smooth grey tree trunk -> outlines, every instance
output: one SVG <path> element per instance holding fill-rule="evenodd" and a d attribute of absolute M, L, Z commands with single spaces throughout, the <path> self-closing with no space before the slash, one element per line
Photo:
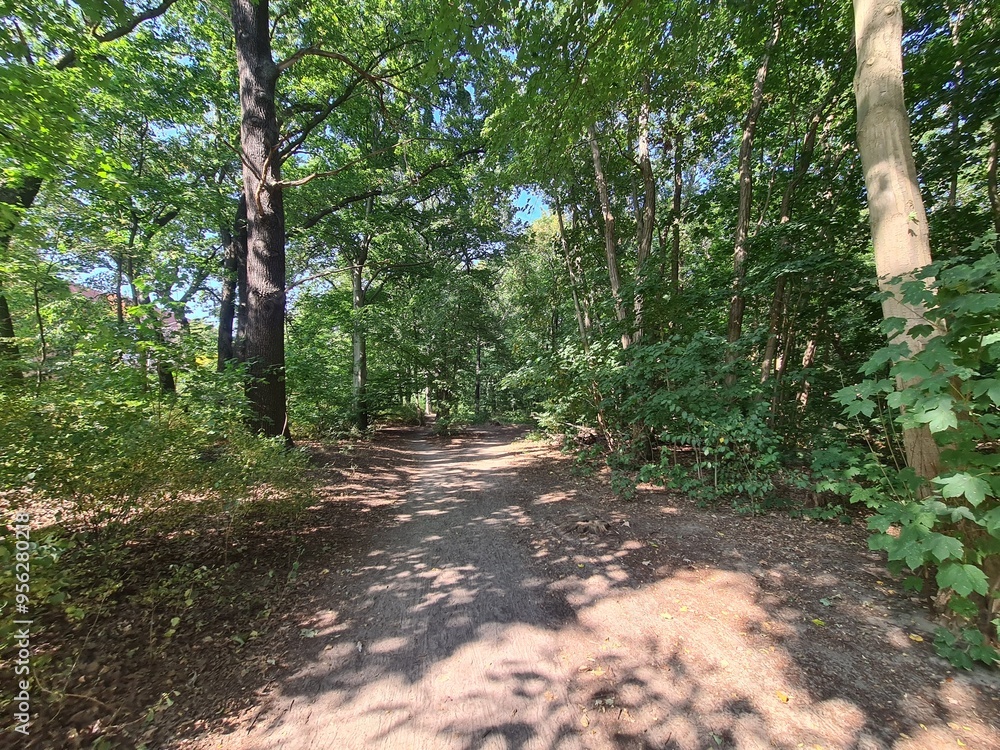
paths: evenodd
<path fill-rule="evenodd" d="M 926 346 L 927 336 L 910 336 L 908 330 L 915 325 L 926 323 L 924 307 L 902 303 L 899 285 L 891 282 L 893 278 L 912 279 L 913 271 L 932 262 L 927 219 L 919 187 L 912 149 L 908 115 L 904 100 L 902 54 L 902 21 L 900 0 L 854 0 L 857 65 L 854 86 L 858 112 L 857 137 L 864 171 L 876 267 L 880 288 L 891 293 L 883 303 L 884 318 L 903 318 L 906 322 L 905 329 L 892 338 L 892 342 L 908 344 L 911 354 L 916 354 Z M 930 431 L 925 427 L 904 430 L 904 446 L 908 465 L 923 479 L 930 480 L 940 471 L 939 449 Z M 899 382 L 896 387 L 904 388 L 914 384 Z"/>

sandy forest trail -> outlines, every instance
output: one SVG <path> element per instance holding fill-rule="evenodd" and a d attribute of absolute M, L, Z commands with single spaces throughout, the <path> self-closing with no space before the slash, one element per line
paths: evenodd
<path fill-rule="evenodd" d="M 571 476 L 567 460 L 549 445 L 520 441 L 515 430 L 496 428 L 446 440 L 413 429 L 382 435 L 369 487 L 381 520 L 344 569 L 331 571 L 299 633 L 291 635 L 301 653 L 262 697 L 223 732 L 200 737 L 197 747 L 233 750 L 569 748 L 1000 748 L 1000 691 L 993 677 L 957 675 L 932 656 L 927 643 L 909 638 L 922 633 L 917 605 L 897 595 L 857 527 L 822 527 L 781 516 L 747 518 L 680 505 L 663 492 L 631 504 L 611 500 L 599 479 Z M 581 534 L 576 521 L 601 520 Z"/>

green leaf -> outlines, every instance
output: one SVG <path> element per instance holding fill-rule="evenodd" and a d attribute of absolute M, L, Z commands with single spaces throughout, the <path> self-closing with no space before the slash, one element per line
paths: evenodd
<path fill-rule="evenodd" d="M 974 506 L 981 504 L 987 496 L 993 496 L 993 491 L 988 482 L 980 477 L 974 476 L 966 472 L 962 472 L 943 479 L 933 479 L 934 483 L 940 484 L 942 496 L 946 498 L 964 497 L 968 502 Z"/>
<path fill-rule="evenodd" d="M 954 558 L 961 559 L 964 551 L 962 543 L 957 539 L 938 533 L 932 533 L 925 542 L 925 549 L 929 552 L 940 562 L 950 558 Z"/>
<path fill-rule="evenodd" d="M 958 424 L 957 416 L 951 408 L 943 406 L 939 406 L 925 414 L 929 428 L 932 433 L 942 432 L 950 428 L 957 428 Z"/>
<path fill-rule="evenodd" d="M 996 507 L 984 514 L 980 522 L 981 525 L 985 526 L 988 532 L 993 535 L 1000 536 L 1000 506 Z"/>
<path fill-rule="evenodd" d="M 975 617 L 978 612 L 978 608 L 976 604 L 963 596 L 952 596 L 949 600 L 948 605 L 949 609 L 962 617 L 971 618 Z"/>
<path fill-rule="evenodd" d="M 985 573 L 974 565 L 955 563 L 948 563 L 941 566 L 936 577 L 937 584 L 943 588 L 950 588 L 963 597 L 974 592 L 985 596 L 988 589 L 988 582 Z"/>
<path fill-rule="evenodd" d="M 975 522 L 976 518 L 972 511 L 965 506 L 957 506 L 949 509 L 948 514 L 952 523 L 957 523 L 963 519 Z"/>

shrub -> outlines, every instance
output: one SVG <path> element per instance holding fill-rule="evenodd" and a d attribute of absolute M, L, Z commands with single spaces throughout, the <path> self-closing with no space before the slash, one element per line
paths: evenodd
<path fill-rule="evenodd" d="M 903 302 L 926 307 L 926 322 L 909 330 L 912 335 L 934 335 L 921 352 L 911 356 L 906 344 L 892 344 L 876 352 L 863 369 L 865 375 L 887 374 L 841 390 L 836 396 L 849 416 L 873 416 L 879 397 L 900 411 L 896 421 L 903 429 L 926 425 L 941 447 L 941 473 L 922 488 L 909 469 L 897 474 L 897 485 L 906 489 L 887 500 L 870 523 L 873 549 L 886 550 L 892 570 L 913 572 L 905 584 L 919 590 L 924 580 L 915 574 L 929 570 L 954 615 L 987 631 L 1000 599 L 1000 461 L 996 446 L 1000 440 L 1000 378 L 996 369 L 1000 358 L 1000 258 L 991 253 L 977 260 L 962 258 L 932 264 L 918 272 L 915 279 L 901 284 Z M 940 652 L 955 658 L 958 651 L 986 664 L 996 659 L 996 650 L 964 635 L 960 638 L 938 638 Z M 887 330 L 900 330 L 900 320 L 887 320 Z M 907 383 L 906 389 L 896 390 L 895 382 Z M 992 620 L 994 636 L 998 621 Z"/>

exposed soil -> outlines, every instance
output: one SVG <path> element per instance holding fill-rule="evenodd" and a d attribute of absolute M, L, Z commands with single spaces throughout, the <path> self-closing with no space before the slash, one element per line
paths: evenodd
<path fill-rule="evenodd" d="M 316 447 L 318 502 L 288 526 L 230 540 L 205 538 L 203 558 L 189 558 L 192 572 L 202 563 L 220 571 L 214 590 L 197 593 L 170 640 L 161 631 L 174 612 L 153 616 L 116 591 L 98 623 L 87 620 L 87 642 L 58 715 L 42 709 L 28 747 L 88 747 L 101 735 L 123 747 L 247 750 L 283 749 L 680 748 L 1000 748 L 1000 679 L 995 671 L 957 672 L 932 653 L 931 630 L 920 605 L 906 597 L 867 544 L 863 524 L 828 524 L 780 515 L 744 517 L 724 509 L 704 509 L 662 490 L 643 488 L 632 503 L 614 499 L 603 476 L 581 477 L 572 460 L 547 443 L 529 442 L 514 428 L 489 428 L 438 439 L 425 430 L 387 430 L 351 449 Z M 136 566 L 154 576 L 191 539 L 178 538 L 134 550 Z M 58 657 L 58 627 L 42 646 Z M 66 626 L 65 650 L 84 637 Z"/>

